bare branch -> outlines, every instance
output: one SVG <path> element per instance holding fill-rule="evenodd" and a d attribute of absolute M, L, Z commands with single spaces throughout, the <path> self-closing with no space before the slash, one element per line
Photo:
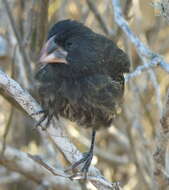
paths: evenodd
<path fill-rule="evenodd" d="M 154 174 L 157 181 L 160 189 L 165 186 L 166 187 L 168 187 L 169 183 L 169 174 L 167 173 L 166 166 L 166 156 L 169 140 L 169 91 L 168 89 L 167 100 L 166 98 L 166 103 L 161 120 L 161 125 L 158 130 L 158 133 L 156 139 L 156 149 L 154 155 L 155 169 Z"/>
<path fill-rule="evenodd" d="M 32 155 L 28 153 L 28 156 L 33 160 L 44 167 L 45 168 L 49 171 L 54 175 L 63 177 L 68 178 L 71 176 L 69 175 L 68 175 L 65 173 L 63 172 L 65 171 L 57 170 L 54 168 L 50 166 L 41 159 L 40 156 L 38 156 Z"/>
<path fill-rule="evenodd" d="M 11 124 L 13 114 L 14 110 L 14 108 L 12 105 L 11 108 L 8 121 L 6 125 L 5 130 L 3 136 L 3 144 L 2 148 L 1 153 L 4 154 L 6 147 L 6 139 L 9 132 L 9 131 Z"/>
<path fill-rule="evenodd" d="M 145 46 L 143 42 L 133 33 L 128 25 L 127 21 L 124 19 L 121 8 L 119 0 L 112 0 L 112 4 L 114 9 L 114 15 L 116 23 L 119 25 L 130 40 L 135 46 L 138 53 L 141 59 L 142 59 L 144 63 L 146 59 L 147 63 L 148 61 L 148 64 L 158 65 L 162 68 L 167 72 L 169 72 L 169 64 L 168 64 L 163 60 L 162 56 L 159 55 L 150 50 L 147 46 Z"/>
<path fill-rule="evenodd" d="M 141 74 L 145 71 L 149 71 L 147 70 L 154 68 L 158 66 L 158 60 L 156 61 L 153 60 L 152 62 L 148 63 L 146 63 L 137 67 L 133 72 L 126 75 L 125 77 L 125 81 L 127 82 L 131 79 L 135 77 L 136 77 Z"/>
<path fill-rule="evenodd" d="M 35 55 L 39 55 L 39 53 L 44 41 L 46 33 L 48 21 L 48 11 L 49 1 L 47 0 L 43 0 L 45 1 L 34 1 L 34 6 L 37 7 L 37 13 L 38 11 L 37 17 L 38 17 L 37 21 L 36 30 L 36 39 L 37 37 L 35 46 L 36 47 L 35 50 L 36 50 Z"/>
<path fill-rule="evenodd" d="M 98 11 L 96 7 L 95 6 L 94 2 L 90 0 L 86 0 L 87 4 L 89 8 L 93 13 L 95 16 L 95 17 L 100 25 L 100 26 L 105 34 L 108 35 L 110 35 L 110 32 L 108 27 L 104 19 Z"/>
<path fill-rule="evenodd" d="M 39 167 L 39 165 L 27 156 L 27 154 L 16 149 L 8 146 L 7 145 L 6 150 L 4 155 L 0 154 L 0 165 L 1 165 L 12 171 L 16 172 L 24 176 L 32 181 L 37 184 L 42 185 L 46 184 L 50 187 L 56 187 L 59 185 L 64 188 L 65 186 L 66 188 L 69 183 L 69 188 L 72 190 L 73 190 L 74 185 L 77 185 L 77 190 L 78 188 L 79 190 L 78 185 L 76 182 L 72 182 L 72 184 L 70 184 L 69 179 L 63 178 L 61 178 L 57 176 L 51 176 L 47 170 L 45 170 L 41 167 Z M 13 180 L 17 179 L 17 175 L 10 176 L 14 178 Z M 2 148 L 1 144 L 0 142 L 0 148 Z M 5 178 L 4 181 L 5 183 Z M 6 181 L 7 183 L 7 178 Z"/>
<path fill-rule="evenodd" d="M 12 27 L 12 29 L 14 33 L 18 43 L 20 52 L 21 52 L 22 57 L 24 61 L 25 68 L 27 69 L 27 73 L 29 73 L 30 75 L 31 71 L 29 66 L 30 64 L 30 60 L 28 60 L 28 56 L 27 55 L 21 39 L 21 37 L 16 27 L 16 23 L 15 22 L 11 11 L 8 3 L 7 0 L 3 0 L 4 5 L 8 16 L 9 18 L 10 23 Z M 26 76 L 30 79 L 31 77 L 28 75 Z"/>

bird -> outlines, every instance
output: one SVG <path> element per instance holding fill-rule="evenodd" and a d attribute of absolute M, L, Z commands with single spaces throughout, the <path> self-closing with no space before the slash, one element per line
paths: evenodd
<path fill-rule="evenodd" d="M 39 112 L 44 114 L 37 125 L 40 125 L 47 118 L 47 126 L 53 117 L 57 118 L 62 117 L 74 122 L 81 127 L 92 129 L 92 138 L 90 148 L 88 152 L 84 154 L 80 160 L 72 164 L 66 171 L 72 170 L 82 164 L 81 171 L 86 177 L 92 160 L 96 134 L 97 130 L 101 128 L 108 128 L 113 122 L 117 114 L 118 107 L 123 103 L 124 85 L 125 82 L 124 74 L 129 72 L 130 68 L 130 62 L 127 54 L 114 43 L 114 42 L 103 35 L 95 32 L 90 28 L 86 26 L 82 23 L 75 20 L 68 19 L 59 21 L 51 27 L 48 33 L 46 42 L 44 44 L 41 50 L 39 61 L 40 65 L 36 71 L 35 78 L 38 83 L 37 87 L 41 105 L 42 105 L 43 110 Z"/>

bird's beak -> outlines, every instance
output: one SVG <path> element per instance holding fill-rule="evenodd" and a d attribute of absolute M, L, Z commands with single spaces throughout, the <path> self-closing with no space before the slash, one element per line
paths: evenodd
<path fill-rule="evenodd" d="M 45 44 L 41 51 L 39 62 L 44 64 L 49 63 L 63 63 L 67 64 L 68 63 L 66 59 L 68 53 L 64 49 L 54 42 L 54 37 L 51 37 Z"/>

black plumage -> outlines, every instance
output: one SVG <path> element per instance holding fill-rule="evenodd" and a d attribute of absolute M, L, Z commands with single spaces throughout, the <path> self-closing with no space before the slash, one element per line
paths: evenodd
<path fill-rule="evenodd" d="M 39 83 L 38 90 L 39 88 L 39 95 L 41 99 L 41 103 L 45 113 L 44 118 L 48 117 L 49 122 L 53 115 L 57 117 L 61 116 L 75 122 L 81 126 L 93 128 L 93 136 L 95 136 L 95 131 L 101 127 L 108 127 L 112 122 L 116 114 L 117 107 L 121 104 L 124 91 L 124 73 L 129 72 L 129 60 L 126 54 L 122 50 L 118 48 L 114 42 L 101 35 L 94 32 L 91 29 L 76 21 L 68 20 L 64 20 L 55 24 L 49 31 L 47 41 L 42 50 L 40 61 L 41 63 L 41 67 L 36 74 L 36 79 Z M 90 161 L 86 158 L 83 171 L 87 171 L 93 156 L 90 156 Z M 74 167 L 79 164 L 75 164 Z"/>

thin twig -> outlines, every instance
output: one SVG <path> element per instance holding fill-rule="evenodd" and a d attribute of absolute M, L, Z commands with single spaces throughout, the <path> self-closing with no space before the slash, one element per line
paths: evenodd
<path fill-rule="evenodd" d="M 12 106 L 11 104 L 11 108 L 8 121 L 6 125 L 5 130 L 3 136 L 3 142 L 2 149 L 1 153 L 4 154 L 5 153 L 6 145 L 6 139 L 9 132 L 10 126 L 11 126 L 12 118 L 14 110 L 13 104 Z"/>
<path fill-rule="evenodd" d="M 126 74 L 125 79 L 126 83 L 127 82 L 131 79 L 136 77 L 143 73 L 144 71 L 148 71 L 148 70 L 156 67 L 159 66 L 158 61 L 158 60 L 153 62 L 142 64 L 144 65 L 139 65 L 134 71 L 128 74 Z"/>
<path fill-rule="evenodd" d="M 127 21 L 124 19 L 121 8 L 120 1 L 118 0 L 112 0 L 112 4 L 114 9 L 114 15 L 116 23 L 118 24 L 130 40 L 135 46 L 138 53 L 138 54 L 143 61 L 143 62 L 146 60 L 148 64 L 157 64 L 161 66 L 165 71 L 169 72 L 169 64 L 166 63 L 163 59 L 163 57 L 152 51 L 146 46 L 144 44 L 132 31 L 128 25 Z"/>
<path fill-rule="evenodd" d="M 128 14 L 132 4 L 132 0 L 126 0 L 125 5 L 123 9 L 124 16 L 128 19 Z M 114 40 L 117 42 L 122 33 L 122 31 L 120 27 L 118 27 L 116 31 L 116 36 Z"/>
<path fill-rule="evenodd" d="M 35 155 L 37 156 L 33 155 L 32 155 L 28 153 L 29 158 L 30 158 L 36 162 L 41 165 L 49 171 L 54 175 L 63 177 L 68 178 L 71 176 L 69 174 L 68 176 L 65 172 L 64 174 L 64 171 L 60 170 L 58 170 L 50 166 L 48 166 L 50 165 L 46 163 L 39 157 L 41 156 Z"/>
<path fill-rule="evenodd" d="M 79 175 L 73 178 L 71 177 L 72 176 L 65 173 L 61 170 L 56 169 L 51 166 L 43 161 L 39 156 L 34 156 L 30 154 L 27 155 L 33 160 L 41 165 L 49 171 L 54 175 L 63 177 L 76 180 L 81 179 L 85 179 L 85 176 L 79 173 Z M 91 181 L 97 181 L 95 182 L 99 181 L 98 182 L 102 179 L 97 178 L 99 177 L 87 176 L 87 179 Z M 102 182 L 109 186 L 110 184 L 107 183 L 103 180 Z M 111 186 L 110 187 L 111 189 Z"/>
<path fill-rule="evenodd" d="M 30 64 L 30 59 L 29 61 L 24 47 L 22 42 L 21 37 L 16 27 L 16 22 L 15 24 L 14 18 L 11 11 L 8 3 L 7 0 L 2 0 L 4 4 L 5 8 L 9 18 L 10 23 L 12 27 L 12 29 L 14 33 L 18 43 L 20 52 L 21 52 L 22 58 L 23 58 L 25 67 L 27 71 L 27 78 L 30 79 L 31 82 L 31 67 L 29 66 Z M 28 74 L 29 72 L 29 76 Z"/>
<path fill-rule="evenodd" d="M 110 33 L 106 23 L 104 19 L 99 12 L 95 6 L 96 5 L 92 2 L 94 1 L 88 0 L 86 0 L 87 4 L 89 8 L 93 13 L 95 16 L 95 17 L 97 20 L 101 28 L 106 35 L 110 35 Z"/>
<path fill-rule="evenodd" d="M 68 185 L 70 189 L 70 190 L 74 190 L 74 186 L 78 187 L 77 188 L 77 190 L 80 190 L 80 188 L 77 182 L 75 181 L 74 180 L 71 184 L 70 182 L 71 181 L 63 177 L 62 178 L 57 176 L 52 175 L 46 170 L 42 167 L 39 167 L 39 164 L 38 164 L 27 155 L 27 153 L 21 151 L 15 148 L 8 146 L 7 145 L 6 151 L 4 155 L 0 154 L 0 165 L 6 168 L 11 171 L 16 172 L 21 175 L 19 175 L 19 177 L 23 176 L 35 183 L 35 184 L 43 186 L 47 186 L 52 189 L 56 189 L 59 186 L 62 190 L 62 188 L 65 189 Z M 0 142 L 0 149 L 2 148 L 2 144 Z M 9 177 L 9 172 L 8 175 Z M 0 182 L 1 184 L 1 180 Z"/>
<path fill-rule="evenodd" d="M 48 18 L 48 11 L 49 1 L 47 0 L 43 0 L 45 1 L 40 1 L 38 2 L 39 8 L 38 6 L 39 10 L 37 26 L 37 32 L 36 36 L 37 36 L 36 50 L 37 50 L 36 52 L 38 55 L 43 44 L 47 30 Z"/>
<path fill-rule="evenodd" d="M 166 165 L 166 152 L 168 147 L 169 137 L 169 89 L 167 94 L 166 101 L 166 102 L 162 117 L 161 118 L 161 125 L 158 129 L 158 133 L 156 137 L 156 149 L 154 154 L 154 158 L 155 166 L 154 175 L 159 186 L 159 189 L 161 189 L 161 187 L 168 187 L 169 183 L 169 174 L 167 174 Z"/>

